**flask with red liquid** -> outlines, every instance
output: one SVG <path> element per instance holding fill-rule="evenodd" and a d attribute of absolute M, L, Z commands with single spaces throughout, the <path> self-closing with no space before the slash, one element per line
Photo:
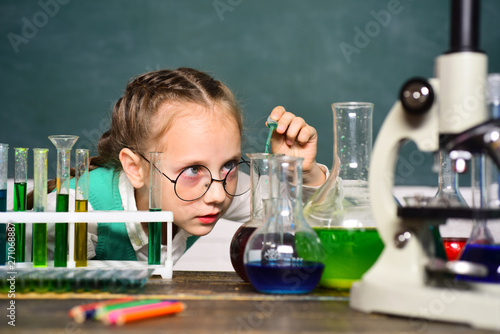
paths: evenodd
<path fill-rule="evenodd" d="M 282 154 L 250 153 L 246 155 L 250 160 L 251 170 L 250 168 L 251 190 L 251 213 L 250 220 L 241 225 L 235 233 L 230 244 L 230 257 L 232 265 L 238 275 L 247 282 L 249 281 L 245 271 L 243 260 L 244 252 L 247 241 L 255 230 L 262 225 L 263 217 L 263 210 L 262 199 L 269 199 L 269 159 L 275 156 L 282 156 Z"/>

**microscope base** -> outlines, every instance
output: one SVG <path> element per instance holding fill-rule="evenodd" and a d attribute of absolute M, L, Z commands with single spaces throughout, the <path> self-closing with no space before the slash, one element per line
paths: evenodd
<path fill-rule="evenodd" d="M 396 285 L 390 282 L 376 281 L 364 279 L 353 284 L 350 295 L 350 307 L 366 313 L 382 313 L 409 317 L 409 322 L 417 331 L 424 330 L 428 320 L 446 321 L 465 324 L 476 328 L 500 331 L 500 285 L 496 284 L 476 283 L 467 283 L 467 290 L 457 284 L 451 283 L 443 287 L 419 286 L 400 284 Z"/>

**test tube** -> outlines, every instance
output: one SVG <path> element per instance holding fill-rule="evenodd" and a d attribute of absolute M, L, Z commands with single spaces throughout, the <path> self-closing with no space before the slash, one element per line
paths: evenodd
<path fill-rule="evenodd" d="M 33 148 L 34 156 L 34 171 L 33 210 L 35 212 L 45 212 L 47 204 L 47 161 L 48 149 L 44 148 Z M 47 223 L 34 223 L 32 228 L 33 248 L 33 267 L 47 267 Z"/>
<path fill-rule="evenodd" d="M 26 211 L 27 189 L 27 173 L 28 165 L 27 161 L 28 153 L 28 148 L 21 148 L 14 148 L 15 152 L 15 158 L 14 191 L 13 211 Z M 14 223 L 15 237 L 15 258 L 16 262 L 25 262 L 25 250 L 26 228 L 26 223 Z"/>
<path fill-rule="evenodd" d="M 7 188 L 8 166 L 8 150 L 9 146 L 8 144 L 0 143 L 0 212 L 6 212 L 7 194 Z M 0 224 L 0 265 L 5 264 L 7 259 L 7 243 L 6 224 Z"/>
<path fill-rule="evenodd" d="M 78 137 L 79 136 L 67 135 L 56 135 L 48 137 L 55 146 L 57 150 L 57 165 L 56 188 L 56 212 L 68 212 L 69 208 L 70 160 L 71 150 Z M 54 261 L 54 267 L 67 267 L 68 251 L 68 224 L 61 222 L 55 224 L 55 238 Z"/>
<path fill-rule="evenodd" d="M 488 75 L 488 89 L 487 100 L 490 117 L 497 119 L 500 119 L 500 73 L 492 73 Z"/>
<path fill-rule="evenodd" d="M 88 212 L 88 183 L 89 161 L 89 149 L 76 149 L 75 198 L 75 212 Z M 77 267 L 87 267 L 87 238 L 88 222 L 83 222 L 81 223 L 76 223 L 74 236 L 75 240 L 74 247 L 74 259 Z"/>
<path fill-rule="evenodd" d="M 160 171 L 162 152 L 150 152 L 150 167 L 149 190 L 149 210 L 150 212 L 162 210 L 162 175 Z M 156 265 L 161 263 L 161 222 L 150 222 L 148 225 L 149 238 L 148 249 L 148 264 Z"/>
<path fill-rule="evenodd" d="M 500 73 L 492 73 L 488 75 L 487 103 L 490 118 L 498 120 L 500 119 Z M 488 181 L 487 179 L 488 191 L 488 202 L 489 206 L 496 207 L 500 207 L 500 174 L 498 169 L 491 159 L 488 159 L 487 164 L 487 173 Z"/>

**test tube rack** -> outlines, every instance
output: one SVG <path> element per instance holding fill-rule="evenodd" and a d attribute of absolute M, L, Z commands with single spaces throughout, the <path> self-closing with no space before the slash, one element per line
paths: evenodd
<path fill-rule="evenodd" d="M 171 279 L 173 274 L 172 243 L 172 233 L 173 213 L 169 211 L 159 211 L 155 212 L 145 211 L 101 211 L 79 212 L 34 212 L 30 211 L 20 212 L 6 211 L 8 212 L 0 212 L 0 223 L 36 223 L 40 222 L 53 223 L 65 222 L 71 225 L 75 223 L 88 222 L 103 222 L 107 223 L 126 222 L 163 222 L 167 223 L 167 257 L 164 265 L 150 265 L 146 262 L 138 261 L 142 264 L 142 268 L 150 270 L 152 275 L 159 275 L 165 279 Z M 91 270 L 102 266 L 92 263 L 97 261 L 90 260 L 88 267 L 76 267 L 72 258 L 68 262 L 67 270 Z M 68 239 L 70 248 L 74 247 L 74 233 L 69 233 Z M 26 268 L 28 263 L 16 264 L 20 268 Z M 63 270 L 66 268 L 55 268 L 59 270 Z M 45 268 L 33 268 L 33 270 Z M 9 265 L 7 260 L 6 266 Z"/>

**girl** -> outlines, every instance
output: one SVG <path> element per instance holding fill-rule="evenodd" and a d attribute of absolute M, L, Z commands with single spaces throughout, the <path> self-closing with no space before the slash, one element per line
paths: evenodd
<path fill-rule="evenodd" d="M 156 151 L 163 152 L 161 170 L 165 176 L 163 186 L 162 209 L 174 213 L 173 258 L 174 264 L 197 237 L 208 234 L 221 217 L 242 222 L 249 219 L 249 176 L 238 172 L 238 164 L 241 160 L 242 115 L 233 95 L 225 85 L 202 72 L 187 67 L 174 70 L 160 70 L 138 76 L 128 84 L 124 94 L 113 108 L 111 128 L 100 137 L 98 145 L 98 156 L 91 159 L 91 171 L 89 175 L 89 210 L 149 210 L 149 152 Z M 305 186 L 319 186 L 325 181 L 327 169 L 316 164 L 317 133 L 315 129 L 282 107 L 276 107 L 271 114 L 272 119 L 278 121 L 278 127 L 272 139 L 272 152 L 303 157 L 303 182 Z M 88 258 L 104 260 L 147 260 L 148 242 L 148 232 L 147 223 L 89 223 Z M 54 209 L 56 196 L 53 191 L 48 198 L 49 211 Z M 202 187 L 193 187 L 193 179 L 204 179 Z M 162 263 L 166 257 L 166 247 L 162 246 Z"/>

